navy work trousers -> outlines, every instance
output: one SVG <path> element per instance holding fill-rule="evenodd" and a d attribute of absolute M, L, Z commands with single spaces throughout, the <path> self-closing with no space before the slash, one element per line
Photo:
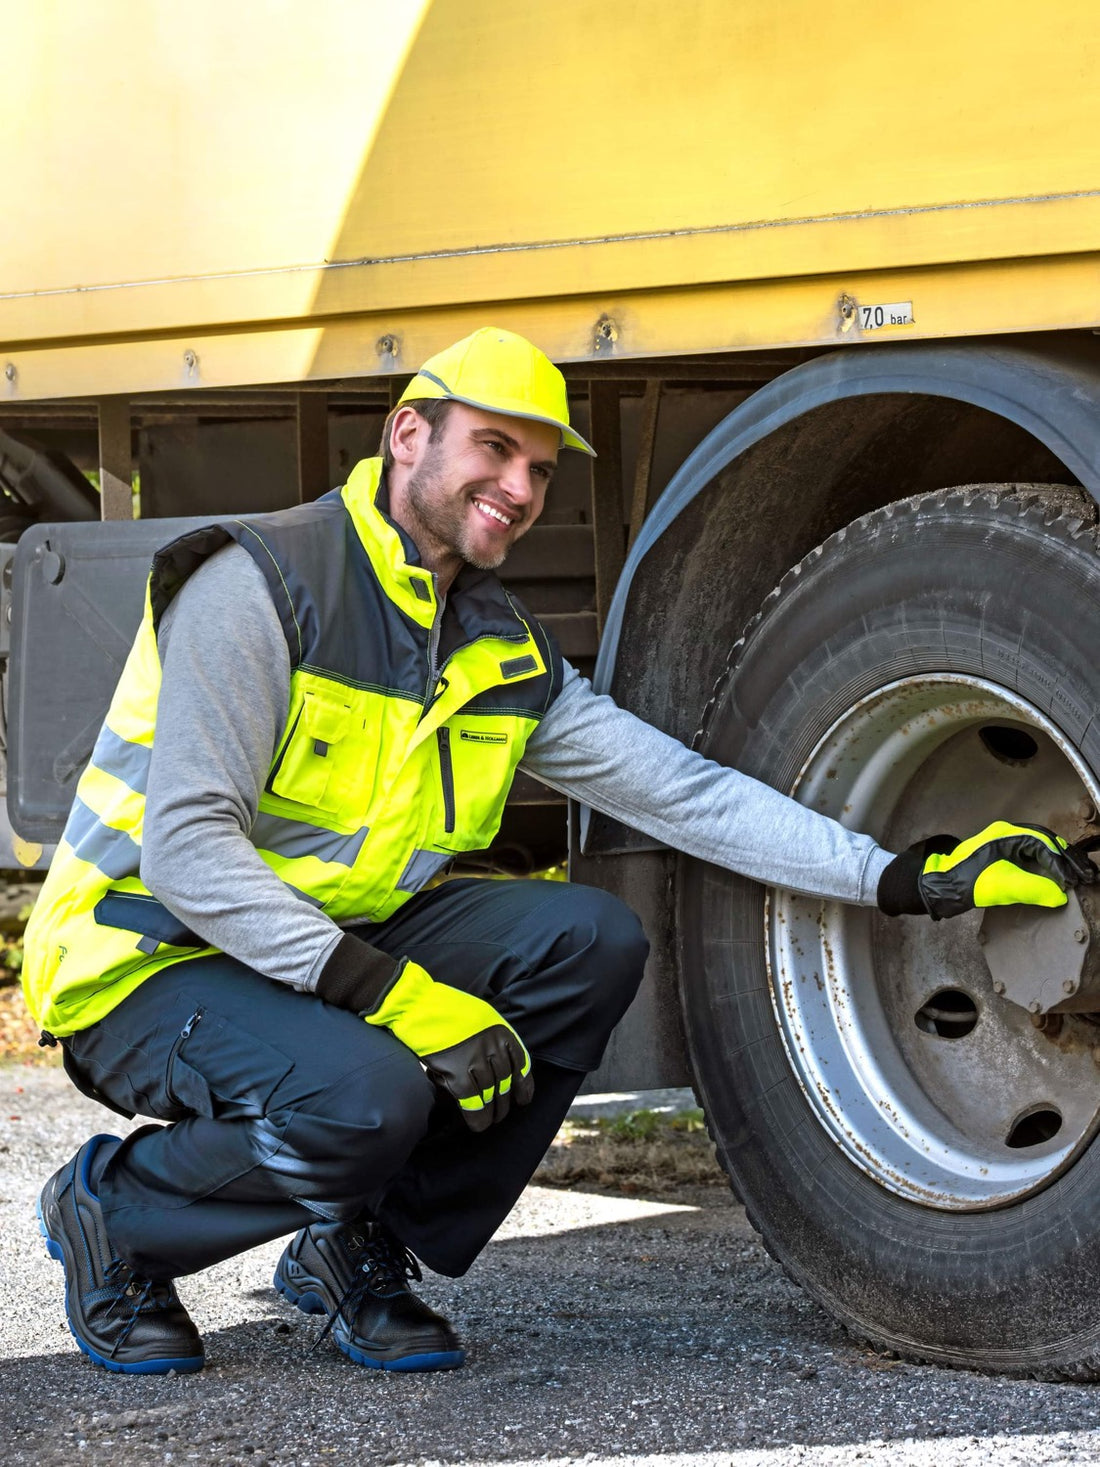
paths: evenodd
<path fill-rule="evenodd" d="M 438 980 L 484 997 L 515 1027 L 533 1055 L 534 1100 L 483 1133 L 469 1132 L 454 1101 L 430 1082 L 416 1056 L 386 1030 L 369 1026 L 354 1014 L 272 981 L 225 955 L 184 961 L 151 977 L 100 1022 L 64 1041 L 72 1077 L 121 1109 L 170 1122 L 132 1132 L 107 1163 L 99 1188 L 108 1234 L 118 1254 L 147 1277 L 168 1278 L 197 1270 L 320 1219 L 350 1220 L 367 1211 L 387 1223 L 410 1250 L 437 1272 L 457 1276 L 466 1270 L 510 1210 L 552 1139 L 586 1072 L 597 1066 L 611 1030 L 632 1000 L 643 970 L 648 946 L 636 916 L 617 899 L 592 888 L 545 881 L 459 880 L 418 894 L 387 922 L 351 929 L 379 948 L 418 962 Z"/>

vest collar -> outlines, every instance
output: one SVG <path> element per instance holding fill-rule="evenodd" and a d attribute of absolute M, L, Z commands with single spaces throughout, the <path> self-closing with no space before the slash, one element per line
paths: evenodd
<path fill-rule="evenodd" d="M 409 534 L 388 515 L 388 492 L 381 457 L 358 461 L 340 494 L 377 577 L 390 599 L 419 625 L 431 628 L 439 605 L 433 575 L 421 565 L 419 553 Z M 486 637 L 499 637 L 511 640 L 529 637 L 529 629 L 494 573 L 464 564 L 454 581 L 447 599 L 448 608 L 453 612 L 462 644 Z"/>
<path fill-rule="evenodd" d="M 415 622 L 426 628 L 433 624 L 438 609 L 433 575 L 419 564 L 419 556 L 411 539 L 377 504 L 379 498 L 386 502 L 382 473 L 382 458 L 371 458 L 357 462 L 340 495 L 377 578 L 390 600 Z"/>

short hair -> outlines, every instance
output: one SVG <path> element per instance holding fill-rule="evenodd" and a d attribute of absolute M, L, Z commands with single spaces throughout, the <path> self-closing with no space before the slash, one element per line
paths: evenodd
<path fill-rule="evenodd" d="M 430 425 L 429 443 L 439 437 L 449 411 L 453 404 L 453 400 L 444 398 L 430 398 L 428 399 L 409 399 L 399 403 L 388 413 L 383 426 L 379 451 L 382 457 L 384 470 L 392 469 L 394 461 L 390 445 L 392 424 L 397 411 L 403 407 L 411 407 Z"/>

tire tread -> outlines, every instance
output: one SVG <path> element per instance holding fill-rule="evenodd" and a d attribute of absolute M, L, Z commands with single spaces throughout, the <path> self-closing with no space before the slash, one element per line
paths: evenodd
<path fill-rule="evenodd" d="M 691 744 L 696 749 L 705 743 L 749 644 L 781 603 L 797 591 L 811 571 L 843 552 L 854 533 L 872 535 L 877 527 L 917 518 L 925 513 L 964 512 L 976 505 L 1010 514 L 1070 546 L 1100 552 L 1100 508 L 1080 486 L 1043 484 L 968 484 L 924 493 L 886 504 L 832 534 L 783 575 L 731 646 L 704 705 Z M 906 1343 L 849 1319 L 836 1319 L 849 1338 L 857 1344 L 923 1364 L 955 1367 L 1008 1377 L 1068 1383 L 1088 1383 L 1100 1380 L 1100 1352 L 1084 1354 L 1076 1360 L 1037 1361 L 1033 1364 L 988 1363 Z M 748 1223 L 759 1234 L 763 1247 L 791 1282 L 803 1289 L 806 1283 L 779 1255 L 735 1181 L 735 1166 L 717 1125 L 710 1118 L 702 1084 L 693 1086 L 718 1162 L 728 1179 L 734 1196 L 744 1205 Z"/>

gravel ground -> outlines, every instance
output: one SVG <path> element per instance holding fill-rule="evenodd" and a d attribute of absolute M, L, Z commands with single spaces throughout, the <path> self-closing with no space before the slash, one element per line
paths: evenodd
<path fill-rule="evenodd" d="M 532 1188 L 467 1278 L 455 1282 L 429 1276 L 421 1292 L 455 1320 L 469 1348 L 469 1364 L 457 1373 L 405 1377 L 358 1369 L 326 1343 L 312 1352 L 321 1324 L 287 1307 L 269 1287 L 278 1243 L 181 1282 L 181 1293 L 207 1340 L 207 1369 L 186 1377 L 118 1377 L 94 1367 L 78 1353 L 62 1320 L 60 1268 L 45 1255 L 32 1208 L 40 1183 L 95 1129 L 110 1129 L 113 1118 L 75 1094 L 58 1070 L 19 1066 L 0 1069 L 0 1461 L 16 1467 L 209 1463 L 318 1467 L 322 1464 L 585 1463 L 645 1467 L 832 1467 L 836 1464 L 964 1466 L 1100 1462 L 1100 1388 L 1040 1385 L 904 1364 L 860 1349 L 779 1272 L 724 1187 L 700 1187 L 671 1201 Z"/>

